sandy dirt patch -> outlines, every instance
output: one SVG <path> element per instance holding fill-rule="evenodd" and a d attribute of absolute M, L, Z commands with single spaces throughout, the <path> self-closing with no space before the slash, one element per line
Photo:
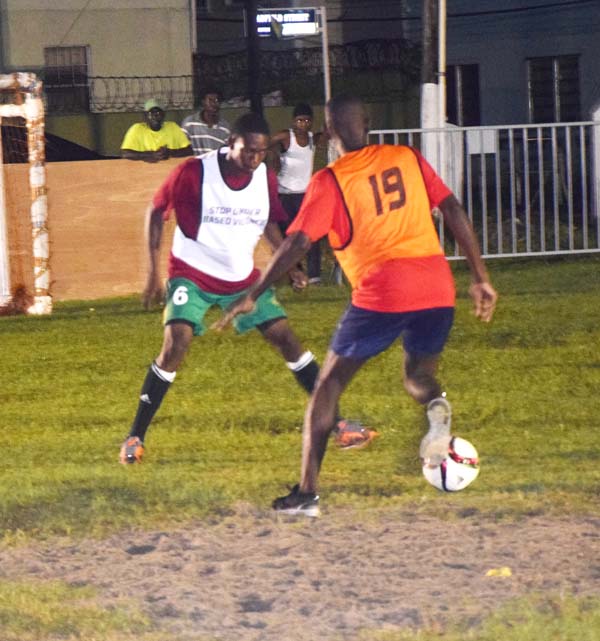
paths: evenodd
<path fill-rule="evenodd" d="M 234 515 L 216 524 L 198 524 L 174 531 L 128 532 L 102 540 L 60 540 L 11 549 L 0 549 L 0 577 L 8 579 L 43 580 L 58 579 L 74 585 L 91 585 L 97 589 L 100 606 L 108 608 L 127 599 L 149 616 L 166 638 L 215 639 L 226 641 L 327 641 L 352 639 L 359 630 L 434 627 L 442 628 L 447 621 L 460 617 L 474 624 L 506 600 L 533 592 L 582 595 L 597 594 L 600 583 L 600 518 L 531 518 L 517 522 L 495 524 L 476 516 L 451 523 L 391 509 L 358 512 L 345 509 L 328 509 L 320 519 L 291 519 L 241 506 Z M 486 577 L 490 569 L 510 567 L 511 577 Z"/>

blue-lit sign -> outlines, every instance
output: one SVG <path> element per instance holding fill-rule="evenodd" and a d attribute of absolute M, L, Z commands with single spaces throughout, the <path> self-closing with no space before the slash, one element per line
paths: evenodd
<path fill-rule="evenodd" d="M 316 35 L 319 33 L 319 26 L 317 20 L 316 11 L 313 7 L 309 9 L 259 9 L 257 13 L 257 31 L 259 36 L 268 37 L 273 35 L 276 37 L 290 37 Z"/>

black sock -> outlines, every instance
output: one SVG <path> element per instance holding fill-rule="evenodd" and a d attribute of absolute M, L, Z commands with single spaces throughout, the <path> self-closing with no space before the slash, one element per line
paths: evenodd
<path fill-rule="evenodd" d="M 306 364 L 305 366 L 298 370 L 294 370 L 293 373 L 297 381 L 309 395 L 311 394 L 316 382 L 320 370 L 318 363 L 313 359 Z"/>
<path fill-rule="evenodd" d="M 149 368 L 140 393 L 140 398 L 138 408 L 130 432 L 130 436 L 137 436 L 143 441 L 147 430 L 164 397 L 170 386 L 171 382 L 160 376 L 157 366 L 153 363 Z"/>

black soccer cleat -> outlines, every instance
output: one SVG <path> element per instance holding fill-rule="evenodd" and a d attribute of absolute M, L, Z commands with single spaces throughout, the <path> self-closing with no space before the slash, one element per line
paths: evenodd
<path fill-rule="evenodd" d="M 309 517 L 317 517 L 320 515 L 319 502 L 319 496 L 314 493 L 303 493 L 299 491 L 299 486 L 297 483 L 288 495 L 276 498 L 273 502 L 272 506 L 274 510 L 282 514 L 297 515 L 303 515 Z"/>

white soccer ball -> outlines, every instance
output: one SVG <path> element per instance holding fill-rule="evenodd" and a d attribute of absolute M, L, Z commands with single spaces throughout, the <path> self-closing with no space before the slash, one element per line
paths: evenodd
<path fill-rule="evenodd" d="M 423 474 L 427 481 L 439 490 L 448 492 L 459 491 L 464 489 L 476 479 L 479 473 L 479 461 L 477 449 L 468 441 L 462 438 L 454 436 L 450 440 L 448 456 L 440 465 L 435 466 L 423 465 Z"/>

